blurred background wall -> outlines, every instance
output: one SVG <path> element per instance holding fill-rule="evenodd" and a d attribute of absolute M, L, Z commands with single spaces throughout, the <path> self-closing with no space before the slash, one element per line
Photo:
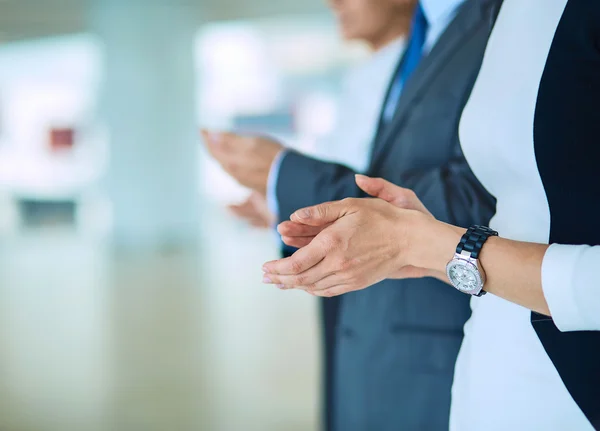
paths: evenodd
<path fill-rule="evenodd" d="M 261 284 L 261 264 L 278 256 L 274 232 L 251 229 L 230 216 L 224 206 L 244 199 L 248 192 L 231 181 L 204 153 L 197 130 L 201 127 L 269 133 L 298 148 L 310 152 L 316 139 L 330 132 L 336 117 L 335 104 L 342 70 L 364 56 L 361 47 L 342 45 L 323 0 L 0 0 L 0 431 L 299 430 L 319 429 L 318 394 L 319 350 L 314 299 L 298 293 L 279 292 Z"/>

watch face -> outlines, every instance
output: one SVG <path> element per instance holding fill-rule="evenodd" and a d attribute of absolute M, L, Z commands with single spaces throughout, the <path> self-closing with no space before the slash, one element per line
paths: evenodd
<path fill-rule="evenodd" d="M 483 285 L 480 273 L 475 265 L 468 261 L 459 259 L 455 259 L 448 264 L 447 269 L 447 275 L 453 285 L 459 290 L 465 293 L 472 294 L 478 294 L 483 287 Z"/>

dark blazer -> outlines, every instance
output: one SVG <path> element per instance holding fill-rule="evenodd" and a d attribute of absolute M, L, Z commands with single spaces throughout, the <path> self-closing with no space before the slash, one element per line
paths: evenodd
<path fill-rule="evenodd" d="M 388 280 L 366 290 L 345 295 L 342 299 L 337 332 L 334 399 L 335 429 L 341 431 L 364 430 L 443 430 L 448 429 L 451 386 L 455 361 L 462 341 L 464 324 L 470 315 L 469 297 L 434 279 Z M 466 227 L 475 223 L 487 224 L 495 209 L 495 202 L 474 176 L 464 158 L 458 140 L 459 120 L 479 71 L 498 0 L 467 0 L 445 32 L 405 85 L 394 119 L 387 126 L 381 125 L 373 147 L 369 175 L 384 178 L 398 185 L 412 189 L 439 220 Z M 286 220 L 298 208 L 343 198 L 363 196 L 355 184 L 353 171 L 344 166 L 320 161 L 292 152 L 283 159 L 277 184 L 280 220 Z"/>

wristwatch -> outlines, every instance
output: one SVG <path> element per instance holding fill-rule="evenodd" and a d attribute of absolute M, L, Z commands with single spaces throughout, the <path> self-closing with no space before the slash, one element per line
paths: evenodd
<path fill-rule="evenodd" d="M 494 236 L 498 236 L 499 233 L 487 227 L 475 225 L 468 229 L 461 239 L 457 247 L 454 257 L 448 264 L 446 269 L 448 277 L 452 285 L 458 290 L 464 293 L 479 297 L 485 295 L 484 287 L 486 280 L 485 273 L 479 262 L 479 255 L 483 246 L 489 237 Z"/>

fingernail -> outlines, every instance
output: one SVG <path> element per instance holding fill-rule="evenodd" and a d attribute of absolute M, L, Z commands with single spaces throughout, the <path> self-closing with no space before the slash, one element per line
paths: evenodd
<path fill-rule="evenodd" d="M 306 209 L 296 212 L 296 216 L 300 219 L 309 219 L 311 215 L 311 214 L 310 210 Z"/>
<path fill-rule="evenodd" d="M 265 275 L 263 278 L 263 283 L 268 284 L 272 284 L 272 283 L 271 279 L 267 276 Z"/>
<path fill-rule="evenodd" d="M 276 286 L 278 287 L 277 288 L 281 290 L 285 290 L 285 285 L 280 284 Z"/>

